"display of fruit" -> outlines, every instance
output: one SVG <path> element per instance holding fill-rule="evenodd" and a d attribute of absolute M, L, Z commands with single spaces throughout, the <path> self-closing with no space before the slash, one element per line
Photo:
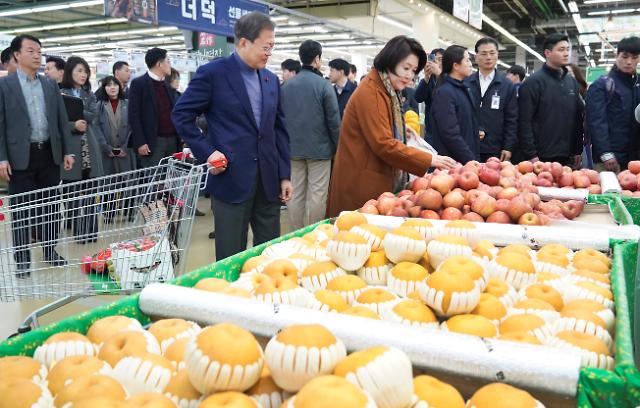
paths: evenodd
<path fill-rule="evenodd" d="M 107 248 L 100 251 L 93 256 L 85 256 L 81 258 L 80 268 L 81 272 L 85 274 L 94 273 L 101 274 L 107 271 L 112 262 L 110 261 L 111 255 L 111 249 Z"/>
<path fill-rule="evenodd" d="M 609 275 L 611 260 L 603 253 L 590 249 L 575 251 L 558 244 L 545 245 L 537 251 L 525 245 L 510 245 L 500 249 L 483 239 L 474 224 L 458 219 L 439 227 L 426 220 L 406 220 L 401 227 L 383 231 L 382 248 L 372 251 L 369 259 L 361 269 L 351 271 L 335 266 L 341 258 L 321 250 L 325 248 L 314 232 L 301 239 L 293 238 L 300 254 L 315 254 L 316 262 L 299 268 L 297 290 L 307 290 L 307 308 L 321 311 L 354 314 L 363 318 L 381 319 L 403 324 L 503 339 L 564 348 L 576 347 L 583 354 L 582 366 L 612 369 L 614 365 L 612 331 L 614 324 L 614 302 Z M 258 263 L 249 258 L 238 280 L 230 285 L 248 289 L 254 299 L 264 300 L 259 290 L 270 277 L 259 270 Z M 529 211 L 529 202 L 523 200 L 518 208 L 513 207 L 511 216 L 504 212 L 494 212 L 490 216 L 504 219 L 514 217 L 524 224 L 537 225 L 542 216 Z M 284 258 L 294 258 L 285 242 L 266 248 L 259 259 L 261 264 L 277 263 Z M 349 224 L 358 212 L 344 212 L 335 223 Z M 319 285 L 310 285 L 304 280 L 320 271 L 330 271 L 318 278 Z M 364 224 L 357 224 L 351 230 L 362 230 Z M 371 248 L 378 244 L 370 241 Z M 573 205 L 568 210 L 576 211 Z"/>
<path fill-rule="evenodd" d="M 541 171 L 539 175 L 532 173 L 520 174 L 518 169 L 536 169 L 532 163 L 524 162 L 516 167 L 510 163 L 491 160 L 484 164 L 472 162 L 449 171 L 436 171 L 432 174 L 414 179 L 407 187 L 396 195 L 389 192 L 382 193 L 377 199 L 368 200 L 360 209 L 361 213 L 402 217 L 450 220 L 463 219 L 476 222 L 509 223 L 527 225 L 548 225 L 552 219 L 574 219 L 582 213 L 585 203 L 581 201 L 572 200 L 564 202 L 557 200 L 542 202 L 533 179 L 541 176 L 546 184 L 552 183 L 559 171 L 564 170 L 551 163 L 548 171 Z M 589 178 L 592 173 L 581 173 L 575 175 L 579 183 Z M 547 168 L 545 162 L 536 166 L 543 170 Z M 568 173 L 560 173 L 560 178 L 564 175 L 574 177 Z M 495 168 L 501 168 L 500 172 Z"/>
<path fill-rule="evenodd" d="M 625 170 L 619 173 L 617 176 L 618 181 L 622 189 L 622 195 L 629 197 L 640 197 L 640 161 L 630 161 L 628 165 L 628 170 Z"/>

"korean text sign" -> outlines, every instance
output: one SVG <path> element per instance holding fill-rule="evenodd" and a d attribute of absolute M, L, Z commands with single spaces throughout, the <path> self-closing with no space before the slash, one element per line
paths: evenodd
<path fill-rule="evenodd" d="M 180 28 L 209 33 L 233 37 L 233 28 L 236 21 L 244 15 L 254 11 L 258 11 L 263 13 L 268 14 L 268 7 L 263 5 L 244 0 L 158 0 L 157 6 L 158 12 L 158 21 L 162 24 L 174 25 Z"/>

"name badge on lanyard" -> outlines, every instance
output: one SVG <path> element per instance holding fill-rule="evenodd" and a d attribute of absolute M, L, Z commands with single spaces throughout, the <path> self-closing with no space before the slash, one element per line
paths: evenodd
<path fill-rule="evenodd" d="M 500 97 L 497 93 L 492 96 L 491 105 L 491 109 L 496 109 L 496 110 L 500 108 Z"/>

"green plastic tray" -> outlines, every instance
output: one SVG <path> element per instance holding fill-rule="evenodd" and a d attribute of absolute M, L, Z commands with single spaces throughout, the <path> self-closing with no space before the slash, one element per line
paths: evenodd
<path fill-rule="evenodd" d="M 638 254 L 638 242 L 611 241 L 610 246 L 613 252 L 612 284 L 616 301 L 616 370 L 583 369 L 580 374 L 577 398 L 577 407 L 582 408 L 598 408 L 611 407 L 630 408 L 640 405 L 640 375 L 634 364 L 632 325 L 635 280 Z M 91 324 L 101 318 L 114 315 L 122 315 L 134 318 L 145 324 L 150 322 L 149 318 L 138 309 L 138 295 L 133 295 L 107 305 L 68 318 L 7 340 L 0 344 L 0 356 L 19 355 L 32 356 L 36 348 L 53 334 L 66 331 L 86 333 Z M 302 236 L 315 228 L 317 224 L 292 233 L 224 260 L 201 268 L 175 279 L 171 283 L 188 287 L 194 286 L 200 279 L 212 277 L 223 278 L 230 281 L 236 280 L 245 261 L 260 254 L 266 246 L 297 236 Z M 320 223 L 328 223 L 327 219 Z"/>

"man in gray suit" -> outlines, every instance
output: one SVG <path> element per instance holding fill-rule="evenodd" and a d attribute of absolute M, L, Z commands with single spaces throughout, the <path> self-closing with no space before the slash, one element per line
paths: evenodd
<path fill-rule="evenodd" d="M 30 262 L 29 241 L 33 234 L 42 243 L 44 260 L 56 267 L 67 263 L 55 250 L 59 232 L 59 204 L 43 205 L 52 202 L 57 198 L 29 192 L 58 185 L 60 180 L 60 164 L 69 171 L 74 163 L 74 156 L 66 153 L 73 151 L 71 146 L 74 142 L 67 126 L 68 120 L 63 100 L 56 84 L 36 74 L 41 64 L 41 45 L 37 38 L 27 35 L 19 35 L 12 40 L 11 48 L 18 65 L 16 73 L 0 79 L 0 177 L 9 182 L 9 193 L 13 198 L 12 224 L 13 244 L 16 249 L 14 256 L 19 272 L 17 276 L 22 279 L 29 276 Z M 32 205 L 29 209 L 19 210 L 23 206 Z"/>
<path fill-rule="evenodd" d="M 324 219 L 326 210 L 326 202 L 331 171 L 331 162 L 337 148 L 341 120 L 337 96 L 330 82 L 320 74 L 322 47 L 317 41 L 307 40 L 300 45 L 299 54 L 302 65 L 301 71 L 283 85 L 281 92 L 281 102 L 285 117 L 285 124 L 290 137 L 292 180 L 293 188 L 296 193 L 287 205 L 291 228 L 295 230 Z"/>

